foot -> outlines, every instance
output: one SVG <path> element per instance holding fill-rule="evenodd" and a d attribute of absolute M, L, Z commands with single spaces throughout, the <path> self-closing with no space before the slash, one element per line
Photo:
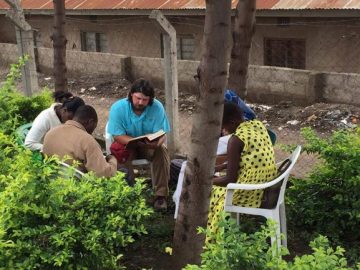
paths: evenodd
<path fill-rule="evenodd" d="M 157 210 L 166 210 L 167 208 L 167 204 L 166 200 L 164 196 L 158 196 L 155 198 L 154 207 Z"/>

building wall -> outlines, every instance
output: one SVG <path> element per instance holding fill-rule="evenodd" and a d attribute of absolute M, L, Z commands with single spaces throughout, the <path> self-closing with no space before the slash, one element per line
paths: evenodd
<path fill-rule="evenodd" d="M 281 38 L 306 39 L 306 64 L 305 69 L 310 70 L 360 73 L 360 63 L 357 59 L 360 52 L 360 24 L 350 18 L 332 18 L 318 19 L 314 18 L 308 19 L 297 19 L 291 18 L 290 22 L 290 26 L 277 26 L 277 18 L 262 18 L 257 21 L 256 32 L 253 39 L 251 53 L 251 63 L 257 65 L 264 65 L 264 38 Z M 348 23 L 344 22 L 349 19 Z"/>
<path fill-rule="evenodd" d="M 317 18 L 291 18 L 289 26 L 277 26 L 277 18 L 269 18 L 259 17 L 257 21 L 256 31 L 253 39 L 250 57 L 250 63 L 256 65 L 264 65 L 264 38 L 304 39 L 306 43 L 306 60 L 305 69 L 323 71 L 360 73 L 360 63 L 357 59 L 360 52 L 360 24 L 350 18 Z M 155 21 L 145 16 L 83 16 L 67 16 L 66 33 L 68 41 L 67 50 L 81 50 L 80 31 L 105 33 L 107 40 L 107 52 L 132 56 L 160 58 L 161 54 L 160 28 Z M 201 56 L 201 48 L 204 18 L 200 17 L 168 17 L 179 35 L 194 36 L 195 44 L 194 60 L 199 60 Z M 38 33 L 39 46 L 52 47 L 51 37 L 53 29 L 53 16 L 42 16 L 32 15 L 27 18 L 29 22 Z M 0 42 L 7 43 L 16 43 L 14 27 L 9 20 L 2 15 L 0 19 Z M 343 21 L 351 20 L 347 23 Z"/>
<path fill-rule="evenodd" d="M 150 57 L 161 57 L 161 32 L 159 27 L 156 22 L 145 17 L 123 17 L 109 16 L 105 17 L 75 16 L 67 17 L 66 26 L 67 50 L 81 50 L 81 43 L 80 32 L 96 32 L 105 34 L 107 41 L 107 52 L 127 55 L 131 56 Z M 203 19 L 197 19 L 185 18 L 179 21 L 176 17 L 172 23 L 176 30 L 178 35 L 192 36 L 195 40 L 195 51 L 194 55 L 196 59 L 200 58 L 201 43 L 203 27 Z M 41 34 L 38 36 L 41 46 L 52 48 L 51 36 L 53 29 L 53 18 L 50 16 L 30 16 L 27 21 Z M 15 36 L 9 43 L 16 43 Z"/>
<path fill-rule="evenodd" d="M 14 44 L 4 43 L 0 43 L 0 65 L 9 65 L 9 64 L 17 62 L 19 57 L 18 53 L 18 49 L 16 45 Z"/>
<path fill-rule="evenodd" d="M 0 43 L 16 43 L 16 40 L 15 27 L 10 20 L 3 15 L 0 15 Z"/>
<path fill-rule="evenodd" d="M 160 53 L 160 31 L 147 19 L 138 18 L 136 21 L 130 18 L 117 19 L 112 17 L 105 20 L 97 19 L 95 23 L 89 20 L 74 18 L 69 19 L 67 28 L 69 33 L 68 37 L 69 48 L 77 50 L 81 50 L 80 32 L 94 32 L 103 33 L 106 35 L 107 45 L 107 52 L 112 53 L 116 53 L 130 55 L 146 56 L 155 57 L 159 57 Z"/>
<path fill-rule="evenodd" d="M 315 72 L 313 71 L 251 65 L 249 69 L 248 86 L 248 100 L 252 102 L 271 103 L 277 103 L 281 101 L 291 101 L 297 104 L 310 104 L 314 102 L 322 102 L 345 103 L 349 104 L 360 105 L 360 74 Z M 72 50 L 67 51 L 67 68 L 69 73 L 73 75 L 85 74 L 89 75 L 112 74 L 122 77 L 133 78 L 143 77 L 148 79 L 155 83 L 159 87 L 163 88 L 164 84 L 164 71 L 163 60 L 159 58 L 137 57 L 129 57 L 117 54 L 84 52 Z M 183 92 L 192 91 L 197 88 L 193 77 L 200 62 L 192 61 L 180 60 L 178 63 L 178 69 L 179 91 Z M 0 63 L 6 63 L 15 62 L 18 56 L 16 44 L 0 44 Z M 38 48 L 40 68 L 44 71 L 51 72 L 53 63 L 53 51 L 49 48 Z"/>

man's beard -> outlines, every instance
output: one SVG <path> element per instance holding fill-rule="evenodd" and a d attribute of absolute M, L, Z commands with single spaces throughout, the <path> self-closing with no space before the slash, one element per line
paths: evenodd
<path fill-rule="evenodd" d="M 132 107 L 133 111 L 139 112 L 143 112 L 145 110 L 146 106 L 142 105 L 139 106 L 141 107 L 136 107 L 132 102 Z"/>

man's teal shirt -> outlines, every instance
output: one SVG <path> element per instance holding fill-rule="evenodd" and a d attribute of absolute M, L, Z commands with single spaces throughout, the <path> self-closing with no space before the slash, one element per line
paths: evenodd
<path fill-rule="evenodd" d="M 114 136 L 124 135 L 128 135 L 132 137 L 136 137 L 141 136 L 146 134 L 155 133 L 161 129 L 168 133 L 170 130 L 170 125 L 163 106 L 160 101 L 154 99 L 152 105 L 148 105 L 142 113 L 141 115 L 136 115 L 133 110 L 131 102 L 127 97 L 116 102 L 112 105 L 110 110 L 109 117 L 107 132 Z"/>

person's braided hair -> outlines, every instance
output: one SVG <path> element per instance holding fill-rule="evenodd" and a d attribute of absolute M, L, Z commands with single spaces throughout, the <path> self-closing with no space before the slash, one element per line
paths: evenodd
<path fill-rule="evenodd" d="M 73 95 L 71 92 L 63 91 L 54 91 L 52 95 L 55 101 L 55 102 L 60 103 L 62 103 L 68 99 L 74 96 Z"/>

